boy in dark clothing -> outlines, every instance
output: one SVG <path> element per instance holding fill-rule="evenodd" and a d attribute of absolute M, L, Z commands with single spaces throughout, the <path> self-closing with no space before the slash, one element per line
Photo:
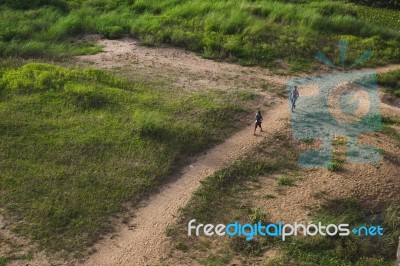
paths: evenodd
<path fill-rule="evenodd" d="M 299 92 L 298 91 L 297 86 L 293 86 L 295 87 L 291 90 L 290 97 L 289 96 L 291 103 L 291 111 L 293 112 L 296 107 L 296 102 L 299 96 Z"/>
<path fill-rule="evenodd" d="M 262 130 L 263 132 L 261 124 L 263 119 L 262 114 L 261 116 L 261 111 L 258 111 L 255 117 L 256 121 L 255 122 L 254 135 L 255 135 L 257 127 L 260 127 L 262 133 Z"/>

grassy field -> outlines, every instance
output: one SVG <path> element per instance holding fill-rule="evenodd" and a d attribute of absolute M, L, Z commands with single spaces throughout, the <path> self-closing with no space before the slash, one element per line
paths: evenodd
<path fill-rule="evenodd" d="M 320 50 L 338 63 L 340 58 L 336 43 L 342 38 L 348 40 L 350 46 L 348 63 L 352 63 L 366 49 L 372 49 L 375 55 L 367 64 L 375 65 L 400 62 L 400 50 L 399 11 L 360 6 L 342 1 L 274 1 L 266 0 L 252 1 L 248 0 L 232 1 L 182 1 L 168 0 L 164 1 L 124 0 L 117 1 L 109 0 L 41 0 L 29 2 L 23 1 L 4 1 L 0 11 L 0 56 L 43 57 L 59 58 L 75 54 L 94 53 L 100 49 L 91 43 L 74 42 L 72 39 L 82 34 L 94 33 L 113 39 L 127 35 L 137 37 L 146 45 L 170 44 L 194 51 L 208 58 L 239 62 L 243 64 L 256 64 L 264 66 L 276 66 L 282 60 L 290 65 L 293 71 L 310 69 L 315 54 Z"/>
<path fill-rule="evenodd" d="M 102 48 L 94 43 L 81 41 L 83 34 L 98 34 L 105 38 L 116 39 L 128 36 L 137 38 L 145 45 L 157 46 L 167 44 L 193 51 L 207 58 L 249 65 L 287 68 L 290 73 L 313 70 L 316 52 L 321 51 L 336 64 L 340 63 L 338 40 L 345 39 L 350 44 L 346 63 L 351 64 L 367 49 L 372 49 L 375 55 L 362 66 L 373 66 L 400 62 L 400 11 L 363 6 L 341 1 L 301 1 L 241 0 L 234 1 L 118 0 L 0 0 L 0 113 L 0 213 L 6 218 L 6 226 L 18 235 L 26 236 L 50 252 L 63 251 L 72 255 L 82 251 L 112 229 L 109 224 L 112 218 L 125 211 L 124 203 L 136 203 L 156 186 L 188 156 L 196 154 L 221 141 L 237 129 L 250 106 L 256 106 L 257 98 L 252 92 L 245 91 L 232 93 L 218 90 L 184 93 L 180 89 L 164 87 L 122 78 L 97 69 L 77 69 L 42 63 L 27 63 L 23 60 L 59 61 L 77 55 L 98 53 Z M 200 220 L 214 221 L 217 204 L 236 191 L 249 177 L 256 179 L 260 175 L 295 167 L 297 153 L 279 147 L 271 151 L 264 151 L 265 158 L 259 160 L 245 159 L 207 179 L 195 196 L 193 208 L 184 211 Z M 399 71 L 379 76 L 379 82 L 394 97 L 400 97 Z M 261 243 L 246 245 L 242 240 L 233 240 L 232 249 L 237 251 L 243 248 L 251 254 L 263 248 Z M 306 259 L 311 250 L 303 250 L 300 242 L 300 248 L 286 250 L 292 259 Z M 11 254 L 0 254 L 0 265 L 17 258 L 31 258 L 32 254 L 15 255 Z M 280 180 L 282 188 L 295 185 L 296 179 L 283 176 Z M 383 132 L 398 140 L 400 134 L 387 124 Z M 261 216 L 258 210 L 248 210 L 253 217 Z M 0 238 L 0 244 L 13 240 Z M 183 242 L 179 248 L 186 249 Z M 339 258 L 348 261 L 347 257 Z"/>
<path fill-rule="evenodd" d="M 17 68 L 3 68 L 0 72 L 0 169 L 0 205 L 5 211 L 10 227 L 19 234 L 28 236 L 50 251 L 80 251 L 110 229 L 109 217 L 123 211 L 122 203 L 129 202 L 133 204 L 163 179 L 182 158 L 195 154 L 220 141 L 232 132 L 246 113 L 242 108 L 245 101 L 238 95 L 215 90 L 207 93 L 183 93 L 179 90 L 145 86 L 139 83 L 125 80 L 102 71 L 93 69 L 69 69 L 47 64 L 30 63 Z"/>

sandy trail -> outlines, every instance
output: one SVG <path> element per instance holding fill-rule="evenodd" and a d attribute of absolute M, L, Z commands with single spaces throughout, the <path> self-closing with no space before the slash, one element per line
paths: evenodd
<path fill-rule="evenodd" d="M 252 135 L 253 125 L 249 126 L 238 132 L 223 143 L 215 147 L 197 158 L 196 162 L 183 168 L 181 173 L 170 182 L 160 189 L 160 192 L 143 201 L 135 213 L 135 217 L 129 222 L 130 226 L 126 225 L 120 227 L 116 236 L 107 238 L 95 245 L 96 252 L 87 258 L 83 265 L 159 265 L 161 260 L 165 257 L 169 243 L 166 235 L 166 229 L 175 223 L 181 207 L 188 202 L 192 194 L 199 186 L 201 180 L 234 161 L 261 142 L 283 129 L 289 115 L 289 110 L 286 100 L 280 99 L 268 110 L 264 110 L 266 132 L 256 136 Z M 118 41 L 104 40 L 97 40 L 104 48 L 105 53 L 89 56 L 82 56 L 77 60 L 84 65 L 90 64 L 97 67 L 109 69 L 116 69 L 121 68 L 145 79 L 150 76 L 155 78 L 168 79 L 176 86 L 184 88 L 196 89 L 221 88 L 258 88 L 264 81 L 282 86 L 288 77 L 272 75 L 270 71 L 256 67 L 251 68 L 225 63 L 219 63 L 201 58 L 192 53 L 173 48 L 154 49 L 138 45 L 136 41 L 128 39 Z M 380 73 L 400 68 L 394 65 L 378 69 Z M 389 113 L 393 112 L 393 108 L 382 103 L 381 107 Z M 264 93 L 265 101 L 270 104 L 274 98 Z"/>
<path fill-rule="evenodd" d="M 117 70 L 119 74 L 124 74 L 146 82 L 150 80 L 155 81 L 166 82 L 174 86 L 190 90 L 207 90 L 211 88 L 216 88 L 229 90 L 240 89 L 260 89 L 261 84 L 284 84 L 287 77 L 278 75 L 272 75 L 271 71 L 267 69 L 259 67 L 246 67 L 235 64 L 214 61 L 202 58 L 191 52 L 171 47 L 157 48 L 153 48 L 140 45 L 138 41 L 131 38 L 126 38 L 119 40 L 110 40 L 100 39 L 95 36 L 88 36 L 87 38 L 103 46 L 103 52 L 94 55 L 78 56 L 78 64 L 89 65 L 105 69 Z"/>
<path fill-rule="evenodd" d="M 192 53 L 180 49 L 172 48 L 155 49 L 138 45 L 137 41 L 130 39 L 124 39 L 119 41 L 105 40 L 97 40 L 104 48 L 104 52 L 96 55 L 78 57 L 78 63 L 87 64 L 101 68 L 112 69 L 122 68 L 125 73 L 133 75 L 137 78 L 153 77 L 167 80 L 175 86 L 192 90 L 216 88 L 222 89 L 245 88 L 258 88 L 258 93 L 264 97 L 265 104 L 274 104 L 274 108 L 268 111 L 261 107 L 264 113 L 266 132 L 253 137 L 253 125 L 248 126 L 235 134 L 224 142 L 210 150 L 204 155 L 197 157 L 196 162 L 185 167 L 172 181 L 161 188 L 160 192 L 143 201 L 135 213 L 135 217 L 125 226 L 119 227 L 117 237 L 110 236 L 94 246 L 97 253 L 92 254 L 83 264 L 88 265 L 157 265 L 165 254 L 168 246 L 166 234 L 166 229 L 175 223 L 180 209 L 188 202 L 192 194 L 199 186 L 201 180 L 239 158 L 263 140 L 284 127 L 285 119 L 288 115 L 288 108 L 285 101 L 274 97 L 260 90 L 260 84 L 266 83 L 283 86 L 287 77 L 272 75 L 269 70 L 256 67 L 244 67 L 237 65 L 225 63 L 220 63 L 201 58 Z"/>
<path fill-rule="evenodd" d="M 120 40 L 104 40 L 96 36 L 88 36 L 88 38 L 104 46 L 104 52 L 98 54 L 77 57 L 72 63 L 82 66 L 91 66 L 111 70 L 143 81 L 156 82 L 182 88 L 190 91 L 195 90 L 224 89 L 229 91 L 246 89 L 257 93 L 264 97 L 265 106 L 270 105 L 268 109 L 261 107 L 265 120 L 264 126 L 267 131 L 260 135 L 252 136 L 253 126 L 248 126 L 206 153 L 197 157 L 195 162 L 185 167 L 167 184 L 160 187 L 160 192 L 143 201 L 134 213 L 135 217 L 130 220 L 128 224 L 115 224 L 117 231 L 116 236 L 108 236 L 95 245 L 96 252 L 92 254 L 83 262 L 73 261 L 68 262 L 58 261 L 47 257 L 44 252 L 36 253 L 33 260 L 15 260 L 8 265 L 74 265 L 78 264 L 91 265 L 161 265 L 169 244 L 165 230 L 176 222 L 179 211 L 189 200 L 192 194 L 200 185 L 200 181 L 211 174 L 235 161 L 262 141 L 271 138 L 273 134 L 285 128 L 289 114 L 289 108 L 286 101 L 275 97 L 269 91 L 265 92 L 262 87 L 274 87 L 281 90 L 290 77 L 286 76 L 276 75 L 270 70 L 259 67 L 245 67 L 234 64 L 217 62 L 199 57 L 193 53 L 174 48 L 151 48 L 139 45 L 138 41 L 127 38 Z M 400 117 L 400 109 L 381 102 L 381 110 L 383 114 Z M 400 69 L 400 65 L 391 65 L 377 69 L 378 73 Z M 0 226 L 4 232 L 4 224 L 0 214 Z M 302 200 L 305 191 L 300 191 Z M 276 209 L 283 209 L 279 203 Z M 321 180 L 317 177 L 315 183 Z"/>
<path fill-rule="evenodd" d="M 281 101 L 278 106 L 264 115 L 267 119 L 268 129 L 259 135 L 253 136 L 253 126 L 249 126 L 234 135 L 223 143 L 213 148 L 207 154 L 199 156 L 195 163 L 184 168 L 182 173 L 176 181 L 168 184 L 160 192 L 144 202 L 142 207 L 137 210 L 136 215 L 132 222 L 135 229 L 131 230 L 127 227 L 122 228 L 117 237 L 112 239 L 107 239 L 95 247 L 98 251 L 86 261 L 85 265 L 157 265 L 166 253 L 168 245 L 166 234 L 166 229 L 175 223 L 180 208 L 184 206 L 189 200 L 195 189 L 199 187 L 201 180 L 234 161 L 247 152 L 263 140 L 284 127 L 285 121 L 288 111 L 286 106 Z"/>

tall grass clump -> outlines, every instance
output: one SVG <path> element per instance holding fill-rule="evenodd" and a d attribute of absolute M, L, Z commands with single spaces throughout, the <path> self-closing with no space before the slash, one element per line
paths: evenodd
<path fill-rule="evenodd" d="M 400 71 L 394 71 L 390 72 L 381 74 L 378 75 L 378 81 L 379 85 L 386 89 L 387 92 L 392 95 L 396 97 L 400 97 Z"/>
<path fill-rule="evenodd" d="M 329 57 L 334 58 L 337 51 L 328 47 L 335 47 L 337 41 L 345 36 L 351 36 L 353 40 L 352 46 L 354 57 L 364 51 L 366 47 L 374 50 L 376 56 L 370 60 L 370 65 L 376 65 L 400 62 L 400 53 L 398 49 L 400 38 L 398 27 L 398 11 L 357 5 L 340 1 L 271 1 L 267 0 L 255 1 L 240 0 L 236 1 L 172 1 L 113 1 L 109 0 L 87 1 L 38 0 L 32 2 L 31 6 L 17 7 L 8 0 L 0 11 L 0 56 L 11 56 L 38 57 L 43 56 L 56 58 L 76 54 L 70 40 L 84 34 L 98 34 L 105 38 L 116 39 L 126 36 L 138 37 L 143 44 L 155 46 L 166 43 L 181 47 L 198 53 L 207 58 L 237 62 L 247 65 L 276 66 L 281 59 L 301 69 L 312 61 L 317 51 L 323 49 Z M 364 41 L 373 37 L 378 39 L 375 46 L 370 48 Z M 58 3 L 63 3 L 68 5 L 63 9 Z"/>

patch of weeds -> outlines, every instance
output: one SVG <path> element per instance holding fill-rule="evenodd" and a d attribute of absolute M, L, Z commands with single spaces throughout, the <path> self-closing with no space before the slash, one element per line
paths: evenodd
<path fill-rule="evenodd" d="M 189 246 L 181 242 L 178 242 L 175 246 L 175 248 L 183 252 L 187 252 L 189 250 Z"/>
<path fill-rule="evenodd" d="M 393 139 L 399 144 L 400 144 L 400 133 L 394 128 L 390 126 L 386 125 L 384 125 L 382 129 L 382 133 L 388 136 Z"/>
<path fill-rule="evenodd" d="M 240 100 L 247 101 L 256 99 L 257 96 L 258 95 L 252 92 L 246 91 L 239 91 L 241 92 L 237 92 L 236 95 Z"/>
<path fill-rule="evenodd" d="M 394 118 L 387 116 L 382 116 L 381 119 L 382 119 L 382 123 L 385 125 L 400 125 L 400 120 L 398 120 Z"/>
<path fill-rule="evenodd" d="M 258 207 L 256 208 L 251 208 L 249 212 L 249 220 L 250 220 L 252 224 L 256 223 L 260 221 L 264 222 L 267 216 L 266 214 L 262 212 L 262 210 Z"/>
<path fill-rule="evenodd" d="M 170 237 L 171 236 L 175 233 L 175 229 L 172 227 L 167 227 L 165 230 L 165 232 L 166 236 Z"/>
<path fill-rule="evenodd" d="M 276 133 L 275 139 L 280 140 L 281 141 L 286 139 L 288 137 L 283 134 L 278 133 L 277 135 Z"/>
<path fill-rule="evenodd" d="M 316 199 L 321 199 L 325 198 L 328 194 L 329 193 L 325 190 L 319 190 L 321 191 L 311 193 L 311 196 Z"/>
<path fill-rule="evenodd" d="M 102 51 L 102 46 L 95 44 L 91 42 L 84 41 L 74 45 L 72 48 L 73 52 L 72 51 L 73 55 L 78 55 L 76 56 L 83 55 L 93 55 L 98 53 Z"/>
<path fill-rule="evenodd" d="M 9 262 L 10 258 L 6 256 L 0 256 L 0 266 L 7 266 L 5 265 Z"/>
<path fill-rule="evenodd" d="M 395 99 L 400 97 L 400 70 L 390 71 L 392 72 L 383 73 L 378 75 L 378 84 L 386 89 L 384 90 Z"/>
<path fill-rule="evenodd" d="M 336 153 L 333 153 L 333 158 L 331 162 L 327 165 L 327 169 L 332 172 L 336 172 L 341 170 L 343 169 L 343 165 L 345 161 L 345 160 L 340 157 L 343 157 L 343 154 L 334 152 Z M 350 150 L 349 153 L 351 152 Z"/>
<path fill-rule="evenodd" d="M 342 170 L 343 166 L 343 164 L 339 161 L 336 160 L 332 161 L 332 162 L 328 164 L 327 169 L 332 172 L 336 172 Z"/>
<path fill-rule="evenodd" d="M 273 86 L 269 83 L 267 82 L 265 82 L 261 84 L 261 87 L 262 91 L 268 91 L 270 87 L 271 87 Z"/>
<path fill-rule="evenodd" d="M 224 265 L 228 264 L 231 260 L 231 256 L 229 254 L 223 253 L 221 254 L 216 254 L 218 255 L 213 254 L 208 256 L 204 261 L 203 259 L 203 264 L 207 266 L 215 266 Z"/>
<path fill-rule="evenodd" d="M 400 209 L 398 200 L 392 203 L 384 212 L 382 225 L 385 229 L 384 236 L 376 238 L 350 235 L 343 238 L 323 236 L 292 238 L 282 246 L 287 260 L 292 260 L 295 265 L 301 264 L 314 266 L 321 265 L 331 266 L 342 265 L 356 266 L 361 265 L 381 266 L 382 265 L 392 265 L 396 252 L 398 241 L 398 236 L 400 229 Z M 366 212 L 362 209 L 359 201 L 354 198 L 337 198 L 339 199 L 328 200 L 322 205 L 320 210 L 313 216 L 313 220 L 320 221 L 323 225 L 347 223 L 352 226 L 369 225 Z"/>
<path fill-rule="evenodd" d="M 378 148 L 378 152 L 383 156 L 387 155 L 389 153 L 385 150 L 380 148 L 379 150 Z"/>
<path fill-rule="evenodd" d="M 295 180 L 291 177 L 285 176 L 283 176 L 278 179 L 278 185 L 281 186 L 294 186 L 295 184 Z"/>
<path fill-rule="evenodd" d="M 257 239 L 253 239 L 248 241 L 245 238 L 241 237 L 231 237 L 229 243 L 230 248 L 235 252 L 238 253 L 248 256 L 257 256 L 261 255 L 263 250 L 263 246 L 261 241 Z"/>

